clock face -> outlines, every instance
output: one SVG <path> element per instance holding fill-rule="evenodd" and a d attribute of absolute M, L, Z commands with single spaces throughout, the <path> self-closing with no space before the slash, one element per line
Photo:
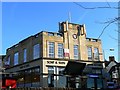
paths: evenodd
<path fill-rule="evenodd" d="M 77 39 L 77 35 L 75 34 L 72 35 L 74 39 Z"/>

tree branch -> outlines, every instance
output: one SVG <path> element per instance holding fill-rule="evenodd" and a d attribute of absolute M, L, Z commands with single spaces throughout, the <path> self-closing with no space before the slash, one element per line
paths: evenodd
<path fill-rule="evenodd" d="M 120 7 L 111 7 L 109 4 L 110 3 L 106 3 L 109 5 L 106 7 L 107 6 L 99 7 L 85 7 L 80 4 L 76 3 L 78 2 L 72 2 L 75 4 L 84 9 L 98 9 L 96 8 L 101 9 L 101 8 L 104 9 L 102 8 L 111 9 L 120 9 Z"/>

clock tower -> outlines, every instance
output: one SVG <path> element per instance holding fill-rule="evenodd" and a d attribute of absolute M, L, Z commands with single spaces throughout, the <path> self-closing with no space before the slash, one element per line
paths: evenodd
<path fill-rule="evenodd" d="M 74 45 L 77 45 L 78 47 L 78 59 L 81 60 L 85 60 L 88 58 L 84 57 L 86 55 L 84 55 L 87 50 L 86 45 L 85 47 L 86 39 L 86 31 L 84 23 L 83 25 L 81 25 L 73 23 L 69 23 L 68 21 L 60 23 L 59 24 L 59 32 L 63 34 L 63 38 L 64 48 L 65 50 L 63 51 L 68 51 L 69 55 L 69 56 L 65 58 L 74 59 L 73 55 L 74 53 L 74 48 L 73 50 Z"/>

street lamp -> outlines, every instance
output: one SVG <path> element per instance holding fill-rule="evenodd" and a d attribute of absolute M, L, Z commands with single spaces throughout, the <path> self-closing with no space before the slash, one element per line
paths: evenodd
<path fill-rule="evenodd" d="M 103 49 L 104 59 L 105 62 L 105 50 L 114 51 L 114 48 L 109 48 L 111 49 Z"/>

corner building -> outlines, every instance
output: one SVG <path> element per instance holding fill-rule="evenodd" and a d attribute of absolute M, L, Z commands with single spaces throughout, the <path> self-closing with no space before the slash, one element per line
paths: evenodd
<path fill-rule="evenodd" d="M 6 57 L 4 59 L 4 67 L 6 67 L 6 72 L 13 73 L 17 73 L 17 74 L 13 76 L 17 78 L 17 87 L 47 87 L 51 86 L 58 87 L 66 87 L 66 77 L 59 76 L 55 76 L 52 78 L 49 76 L 52 74 L 61 74 L 62 70 L 63 71 L 69 60 L 72 61 L 76 61 L 76 60 L 82 63 L 91 64 L 94 62 L 103 60 L 102 51 L 102 47 L 101 40 L 99 39 L 87 38 L 86 35 L 86 30 L 85 25 L 81 25 L 73 23 L 69 23 L 68 21 L 60 23 L 59 24 L 59 29 L 58 33 L 50 32 L 43 31 L 35 35 L 29 37 L 21 41 L 17 44 L 7 49 L 6 53 Z"/>

